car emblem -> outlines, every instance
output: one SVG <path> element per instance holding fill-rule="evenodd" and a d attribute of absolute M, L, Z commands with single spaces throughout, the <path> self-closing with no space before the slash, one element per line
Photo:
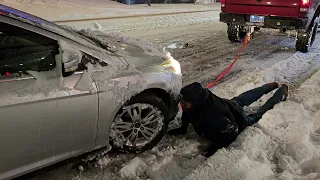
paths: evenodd
<path fill-rule="evenodd" d="M 258 3 L 259 1 L 259 3 L 263 1 L 264 0 L 257 0 Z"/>

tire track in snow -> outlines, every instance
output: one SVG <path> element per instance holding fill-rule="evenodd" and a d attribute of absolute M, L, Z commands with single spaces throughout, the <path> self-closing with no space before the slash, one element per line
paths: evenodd
<path fill-rule="evenodd" d="M 216 43 L 211 43 L 216 40 L 213 38 L 198 42 L 197 46 L 200 46 L 191 51 L 195 53 L 191 57 L 179 58 L 183 72 L 187 72 L 183 76 L 185 85 L 196 80 L 204 84 L 209 83 L 233 61 L 241 44 L 237 44 L 235 46 L 227 40 L 224 33 L 219 33 L 217 39 L 220 40 Z M 278 44 L 271 45 L 265 42 L 265 39 L 273 39 L 274 37 L 267 35 L 259 35 L 249 42 L 248 46 L 230 73 L 241 72 L 235 76 L 240 77 L 253 70 L 268 67 L 276 61 L 271 60 L 275 58 L 285 59 L 291 56 L 295 51 L 291 48 L 284 48 L 279 46 L 283 41 L 288 42 L 287 38 L 283 37 L 279 37 Z M 288 47 L 292 47 L 293 39 L 289 40 Z M 181 50 L 181 54 L 182 54 L 189 49 Z M 203 49 L 198 53 L 197 49 Z M 179 57 L 179 54 L 173 53 L 175 55 Z"/>

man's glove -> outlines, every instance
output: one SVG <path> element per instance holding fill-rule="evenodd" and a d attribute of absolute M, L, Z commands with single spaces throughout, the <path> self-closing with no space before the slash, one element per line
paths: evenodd
<path fill-rule="evenodd" d="M 185 134 L 187 130 L 183 128 L 179 128 L 171 130 L 168 132 L 168 133 L 172 135 L 181 135 Z"/>

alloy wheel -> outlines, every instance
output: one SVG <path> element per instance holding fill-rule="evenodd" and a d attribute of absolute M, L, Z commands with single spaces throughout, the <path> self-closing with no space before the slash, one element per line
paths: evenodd
<path fill-rule="evenodd" d="M 118 146 L 124 146 L 139 148 L 144 146 L 149 143 L 158 135 L 162 128 L 164 121 L 164 117 L 162 112 L 157 108 L 149 104 L 136 103 L 136 104 L 131 105 L 123 107 L 118 115 L 115 119 L 111 127 L 111 131 L 110 136 L 112 139 L 114 144 Z"/>

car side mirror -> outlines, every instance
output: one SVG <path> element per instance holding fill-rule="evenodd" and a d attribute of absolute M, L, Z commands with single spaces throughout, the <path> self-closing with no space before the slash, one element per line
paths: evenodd
<path fill-rule="evenodd" d="M 62 60 L 64 71 L 65 72 L 72 72 L 76 71 L 78 67 L 81 60 L 81 55 L 80 57 L 79 51 L 75 51 L 71 50 L 67 49 L 69 50 L 64 50 L 62 54 Z"/>

